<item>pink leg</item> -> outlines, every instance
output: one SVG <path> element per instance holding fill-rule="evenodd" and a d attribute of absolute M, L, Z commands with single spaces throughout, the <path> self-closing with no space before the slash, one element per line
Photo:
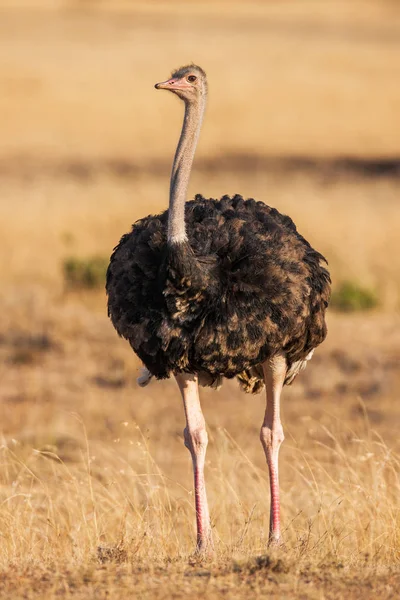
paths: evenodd
<path fill-rule="evenodd" d="M 271 503 L 270 504 L 270 521 L 269 542 L 273 544 L 279 543 L 281 538 L 280 515 L 279 485 L 278 470 L 278 458 L 280 446 L 284 438 L 283 430 L 280 419 L 280 397 L 287 369 L 287 364 L 284 356 L 277 356 L 264 363 L 263 368 L 266 387 L 267 400 L 267 404 L 263 423 L 261 428 L 260 437 L 265 453 L 269 471 Z"/>
<path fill-rule="evenodd" d="M 182 373 L 175 376 L 182 395 L 186 419 L 186 427 L 184 431 L 184 441 L 191 454 L 193 464 L 194 476 L 195 500 L 197 531 L 197 552 L 206 553 L 212 552 L 213 548 L 212 536 L 209 513 L 205 484 L 204 473 L 205 456 L 208 442 L 208 438 L 205 426 L 205 422 L 200 405 L 197 376 L 195 375 Z"/>

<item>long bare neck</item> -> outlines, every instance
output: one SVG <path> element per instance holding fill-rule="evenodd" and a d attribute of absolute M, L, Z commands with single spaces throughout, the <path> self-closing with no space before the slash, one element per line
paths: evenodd
<path fill-rule="evenodd" d="M 185 102 L 185 111 L 183 125 L 181 134 L 176 151 L 171 174 L 169 206 L 168 229 L 168 243 L 171 244 L 181 243 L 187 240 L 185 221 L 185 205 L 190 174 L 203 118 L 206 101 L 206 97 L 201 97 L 194 103 Z"/>

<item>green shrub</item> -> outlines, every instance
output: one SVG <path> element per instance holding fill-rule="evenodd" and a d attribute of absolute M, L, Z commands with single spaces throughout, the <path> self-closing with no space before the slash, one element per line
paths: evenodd
<path fill-rule="evenodd" d="M 375 292 L 350 281 L 345 281 L 341 283 L 333 290 L 330 305 L 333 309 L 344 312 L 351 312 L 369 310 L 379 306 L 379 300 Z"/>
<path fill-rule="evenodd" d="M 64 280 L 68 288 L 81 289 L 93 289 L 105 287 L 106 272 L 109 260 L 107 258 L 100 256 L 95 256 L 84 259 L 73 257 L 69 257 L 63 261 L 63 270 Z"/>

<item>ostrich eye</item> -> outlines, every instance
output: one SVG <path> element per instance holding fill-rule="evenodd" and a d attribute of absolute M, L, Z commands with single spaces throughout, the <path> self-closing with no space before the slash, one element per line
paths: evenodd
<path fill-rule="evenodd" d="M 189 75 L 187 79 L 189 82 L 194 83 L 197 79 L 197 77 L 193 75 Z"/>

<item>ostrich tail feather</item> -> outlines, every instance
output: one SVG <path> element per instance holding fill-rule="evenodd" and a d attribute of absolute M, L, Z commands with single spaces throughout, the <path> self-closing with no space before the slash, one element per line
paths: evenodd
<path fill-rule="evenodd" d="M 241 388 L 244 392 L 249 393 L 255 394 L 261 392 L 265 385 L 264 382 L 263 370 L 261 365 L 258 365 L 245 370 L 237 376 Z"/>
<path fill-rule="evenodd" d="M 308 362 L 312 357 L 314 352 L 314 348 L 308 354 L 305 359 L 297 361 L 291 364 L 291 365 L 288 369 L 284 383 L 286 385 L 291 385 L 298 374 L 306 368 Z"/>
<path fill-rule="evenodd" d="M 153 376 L 150 372 L 146 367 L 143 367 L 140 375 L 137 379 L 137 382 L 140 387 L 144 387 L 148 385 L 153 377 Z"/>
<path fill-rule="evenodd" d="M 199 384 L 203 387 L 210 387 L 216 390 L 218 390 L 222 387 L 223 377 L 219 375 L 214 376 L 206 372 L 203 371 L 198 373 Z"/>

